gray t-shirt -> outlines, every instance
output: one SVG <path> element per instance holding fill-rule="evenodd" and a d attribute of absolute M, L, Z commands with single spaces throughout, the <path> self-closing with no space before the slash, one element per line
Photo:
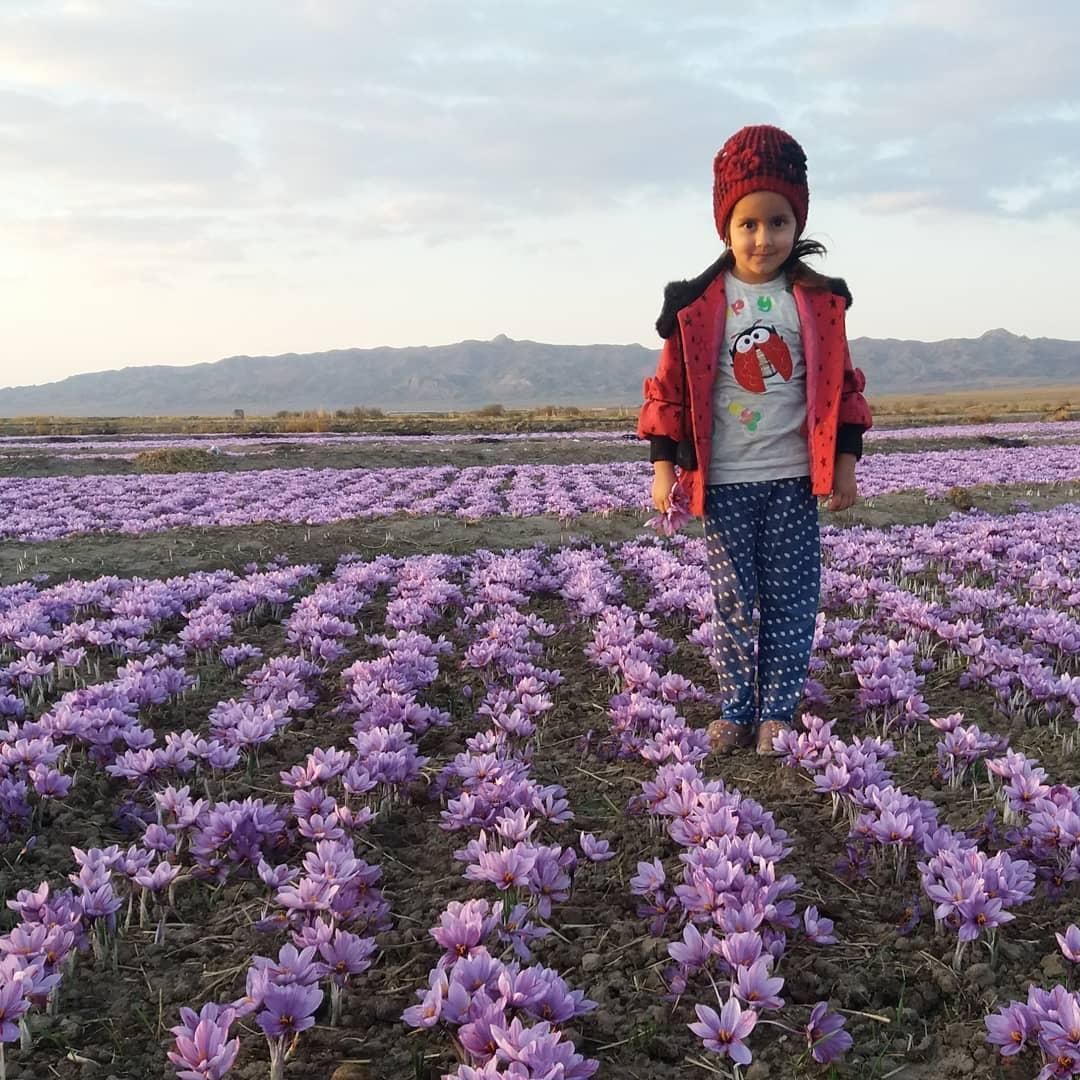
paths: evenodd
<path fill-rule="evenodd" d="M 769 480 L 810 475 L 806 432 L 806 374 L 796 304 L 784 275 L 764 284 L 749 284 L 725 273 L 727 305 L 725 332 L 713 392 L 713 432 L 708 484 L 719 484 Z"/>

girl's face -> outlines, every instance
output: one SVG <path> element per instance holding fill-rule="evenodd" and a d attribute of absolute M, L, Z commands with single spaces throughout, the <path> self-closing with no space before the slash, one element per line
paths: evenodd
<path fill-rule="evenodd" d="M 748 283 L 763 283 L 774 279 L 791 252 L 796 239 L 796 218 L 789 201 L 782 195 L 769 191 L 758 191 L 745 196 L 736 203 L 728 224 L 729 245 L 735 260 L 734 273 L 737 278 Z"/>

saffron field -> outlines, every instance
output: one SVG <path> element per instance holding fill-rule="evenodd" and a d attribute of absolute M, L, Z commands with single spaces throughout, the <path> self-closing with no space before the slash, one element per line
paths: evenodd
<path fill-rule="evenodd" d="M 780 760 L 710 756 L 703 729 L 714 715 L 709 591 L 699 528 L 666 538 L 644 528 L 648 471 L 636 446 L 619 462 L 589 460 L 608 435 L 575 439 L 577 461 L 545 465 L 541 439 L 522 440 L 519 461 L 458 468 L 450 441 L 430 440 L 426 465 L 95 476 L 76 474 L 0 478 L 2 543 L 14 548 L 0 590 L 0 1077 L 294 1078 L 300 1080 L 645 1077 L 1062 1077 L 1080 1075 L 1080 1002 L 1071 992 L 1080 955 L 1080 504 L 1080 458 L 1072 425 L 997 426 L 981 434 L 1028 444 L 948 447 L 958 429 L 877 435 L 859 469 L 879 525 L 849 513 L 826 525 L 822 608 L 801 726 L 782 740 Z M 126 573 L 134 547 L 181 529 L 193 547 L 183 568 Z M 283 525 L 307 530 L 301 557 L 286 546 L 249 563 L 243 544 Z M 424 544 L 395 531 L 410 516 L 429 523 Z M 331 530 L 360 521 L 367 543 L 355 546 Z M 993 506 L 965 510 L 968 489 Z"/>

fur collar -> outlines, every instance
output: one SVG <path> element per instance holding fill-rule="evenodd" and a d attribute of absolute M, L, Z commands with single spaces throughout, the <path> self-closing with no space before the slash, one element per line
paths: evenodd
<path fill-rule="evenodd" d="M 657 331 L 662 338 L 668 338 L 676 329 L 678 312 L 701 297 L 713 280 L 732 266 L 734 261 L 730 250 L 725 250 L 723 254 L 703 272 L 693 279 L 671 282 L 665 287 L 662 311 L 655 324 Z M 810 267 L 804 262 L 798 261 L 786 271 L 791 284 L 801 284 L 807 287 L 825 290 L 844 298 L 846 307 L 850 308 L 853 302 L 852 294 L 843 278 L 824 276 Z"/>

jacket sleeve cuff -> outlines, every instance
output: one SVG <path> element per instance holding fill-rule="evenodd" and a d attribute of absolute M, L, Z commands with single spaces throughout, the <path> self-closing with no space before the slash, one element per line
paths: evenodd
<path fill-rule="evenodd" d="M 650 437 L 650 462 L 665 461 L 675 463 L 677 447 L 676 441 L 666 436 L 654 435 Z"/>
<path fill-rule="evenodd" d="M 863 433 L 864 429 L 862 425 L 850 423 L 843 423 L 838 426 L 837 434 L 836 449 L 837 454 L 845 453 L 854 455 L 857 460 L 862 458 L 863 450 Z"/>

